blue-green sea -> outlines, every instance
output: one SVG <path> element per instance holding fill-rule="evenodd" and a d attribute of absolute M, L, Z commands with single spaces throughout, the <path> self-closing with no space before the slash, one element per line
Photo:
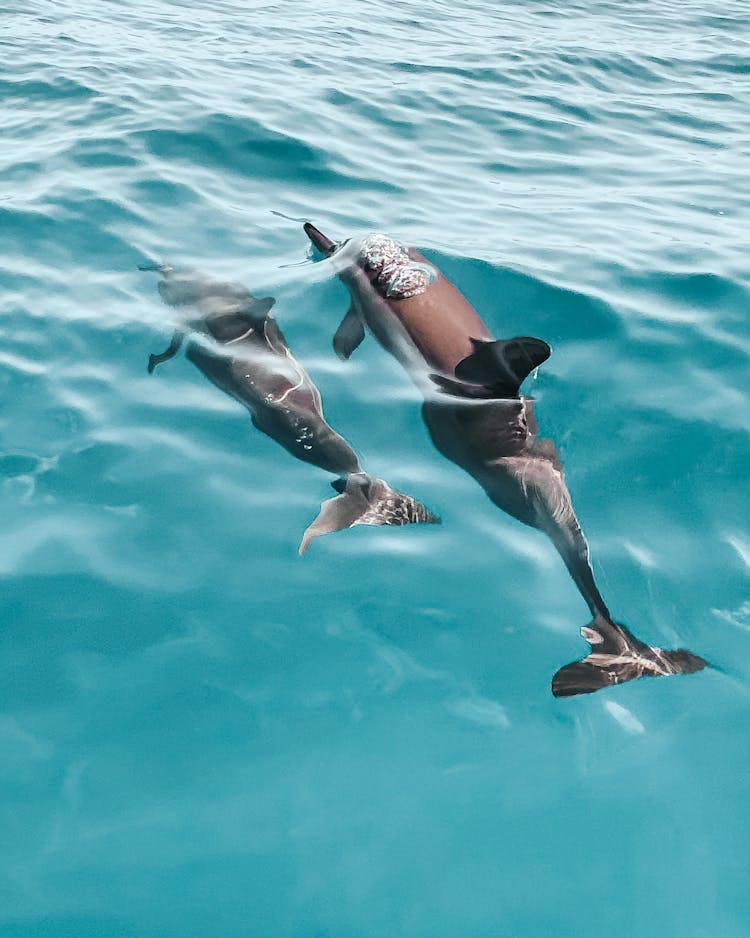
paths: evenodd
<path fill-rule="evenodd" d="M 607 0 L 271 2 L 134 0 L 19 0 L 2 4 L 0 27 L 0 938 L 716 938 L 750 935 L 750 248 L 750 7 L 740 0 Z M 313 257 L 299 220 L 309 218 L 334 238 L 381 230 L 421 249 L 470 299 L 496 336 L 541 336 L 554 352 L 528 384 L 543 434 L 556 440 L 599 586 L 614 616 L 651 645 L 688 648 L 713 664 L 699 675 L 640 681 L 564 701 L 550 695 L 551 674 L 589 650 L 578 631 L 591 617 L 549 539 L 496 510 L 477 483 L 435 451 L 420 415 L 421 398 L 402 368 L 370 336 L 347 363 L 336 359 L 330 342 L 350 300 L 330 265 Z M 367 469 L 440 514 L 442 526 L 356 527 L 318 540 L 301 559 L 296 545 L 330 491 L 331 475 L 292 458 L 182 356 L 147 375 L 148 355 L 166 346 L 176 318 L 139 265 L 162 261 L 276 297 L 274 313 L 292 350 L 320 388 L 327 419 L 355 447 Z"/>

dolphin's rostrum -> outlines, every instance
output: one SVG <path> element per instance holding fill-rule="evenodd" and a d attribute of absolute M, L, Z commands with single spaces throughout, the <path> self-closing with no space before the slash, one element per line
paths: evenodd
<path fill-rule="evenodd" d="M 417 251 L 381 234 L 339 244 L 308 223 L 303 227 L 312 243 L 324 256 L 332 258 L 339 277 L 349 290 L 352 303 L 334 338 L 334 349 L 345 360 L 365 337 L 365 326 L 403 364 L 424 395 L 423 416 L 437 450 L 471 474 L 497 506 L 519 520 L 548 534 L 592 613 L 592 622 L 580 631 L 591 647 L 590 655 L 559 670 L 552 680 L 552 693 L 559 697 L 583 694 L 640 677 L 696 672 L 707 665 L 703 659 L 685 650 L 665 651 L 638 640 L 626 627 L 614 621 L 596 585 L 589 557 L 589 548 L 573 508 L 559 456 L 552 440 L 539 438 L 532 400 L 519 395 L 523 380 L 550 356 L 549 346 L 542 340 L 526 336 L 497 341 L 464 296 Z"/>
<path fill-rule="evenodd" d="M 254 297 L 242 284 L 210 280 L 191 273 L 178 273 L 165 264 L 140 268 L 160 272 L 159 292 L 166 305 L 184 308 L 188 314 L 163 353 L 149 356 L 148 373 L 177 353 L 187 335 L 191 335 L 185 355 L 216 385 L 248 408 L 254 425 L 299 459 L 333 473 L 338 477 L 332 484 L 338 495 L 322 503 L 320 514 L 305 531 L 298 551 L 303 555 L 314 537 L 359 524 L 400 525 L 415 523 L 435 523 L 439 520 L 416 500 L 391 488 L 387 483 L 364 472 L 351 445 L 330 427 L 324 418 L 320 393 L 305 370 L 292 354 L 274 318 L 269 315 L 275 299 Z"/>

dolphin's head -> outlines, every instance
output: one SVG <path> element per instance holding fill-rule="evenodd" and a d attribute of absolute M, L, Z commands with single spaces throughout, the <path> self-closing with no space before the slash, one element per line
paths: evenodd
<path fill-rule="evenodd" d="M 361 238 L 348 238 L 338 242 L 334 241 L 309 222 L 305 222 L 304 227 L 305 232 L 314 246 L 325 258 L 330 259 L 337 274 L 342 275 L 358 265 L 360 261 L 360 247 L 362 242 Z"/>
<path fill-rule="evenodd" d="M 334 241 L 324 234 L 316 227 L 309 222 L 305 222 L 303 227 L 305 232 L 314 246 L 326 257 L 330 257 L 341 245 Z"/>
<path fill-rule="evenodd" d="M 404 299 L 423 293 L 438 277 L 437 270 L 423 260 L 418 261 L 411 258 L 407 247 L 387 235 L 377 232 L 361 237 L 335 242 L 307 221 L 303 227 L 313 245 L 327 258 L 333 258 L 334 268 L 339 275 L 356 266 L 362 269 L 381 295 L 391 299 Z"/>

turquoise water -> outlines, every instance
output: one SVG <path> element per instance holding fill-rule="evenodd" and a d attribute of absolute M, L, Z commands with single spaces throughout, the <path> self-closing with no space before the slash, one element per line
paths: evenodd
<path fill-rule="evenodd" d="M 0 934 L 3 938 L 463 936 L 747 936 L 749 931 L 750 524 L 747 501 L 750 412 L 748 301 L 750 14 L 741 2 L 523 3 L 298 3 L 36 2 L 2 11 L 0 247 L 0 569 L 4 600 L 0 643 Z M 330 341 L 348 300 L 327 264 L 312 264 L 302 227 L 284 217 L 311 218 L 334 237 L 377 229 L 419 246 L 465 292 L 497 335 L 541 335 L 555 350 L 532 384 L 542 431 L 556 439 L 602 591 L 614 615 L 650 643 L 691 648 L 716 666 L 697 676 L 634 683 L 585 698 L 554 701 L 548 686 L 555 669 L 585 653 L 586 608 L 549 541 L 494 509 L 476 483 L 432 448 L 409 377 L 370 337 L 347 364 L 334 358 Z M 246 413 L 181 357 L 147 376 L 147 355 L 164 347 L 173 322 L 140 264 L 158 258 L 276 296 L 275 313 L 293 350 L 320 387 L 329 421 L 351 441 L 370 470 L 442 514 L 442 528 L 358 528 L 318 540 L 303 560 L 295 555 L 300 535 L 330 491 L 328 474 L 296 461 L 251 426 Z"/>

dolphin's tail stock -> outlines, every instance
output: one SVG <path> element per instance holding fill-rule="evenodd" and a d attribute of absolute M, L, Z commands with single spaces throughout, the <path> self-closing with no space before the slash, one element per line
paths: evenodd
<path fill-rule="evenodd" d="M 684 649 L 669 651 L 647 645 L 636 638 L 623 626 L 598 613 L 589 626 L 581 628 L 581 634 L 589 643 L 592 649 L 589 655 L 560 669 L 554 676 L 552 682 L 552 692 L 555 697 L 565 697 L 592 693 L 602 688 L 640 678 L 676 674 L 690 674 L 704 669 L 707 665 L 706 661 Z"/>
<path fill-rule="evenodd" d="M 360 524 L 381 525 L 402 525 L 414 523 L 440 523 L 440 519 L 432 514 L 418 501 L 393 489 L 382 480 L 358 471 L 331 483 L 333 487 L 339 494 L 335 497 L 322 502 L 320 514 L 305 531 L 299 547 L 299 555 L 305 554 L 313 538 Z"/>

